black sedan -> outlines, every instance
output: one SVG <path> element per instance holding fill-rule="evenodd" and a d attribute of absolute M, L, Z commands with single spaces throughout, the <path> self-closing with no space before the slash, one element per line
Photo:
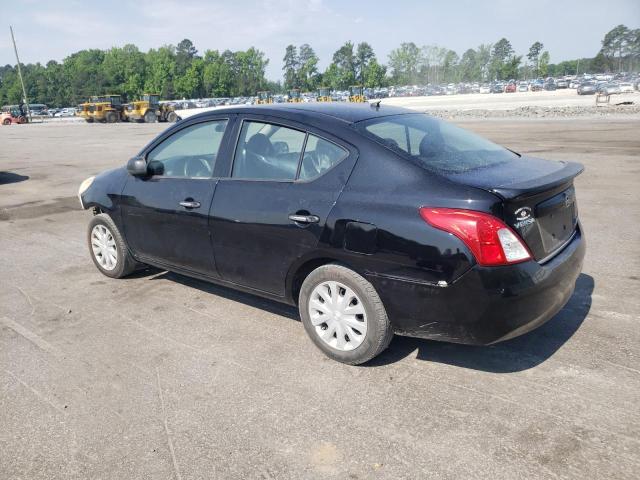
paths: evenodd
<path fill-rule="evenodd" d="M 524 157 L 441 120 L 387 105 L 313 104 L 226 108 L 193 116 L 168 128 L 124 166 L 85 180 L 79 190 L 81 206 L 94 212 L 87 233 L 88 247 L 96 267 L 108 277 L 121 278 L 148 264 L 298 306 L 304 329 L 318 347 L 333 359 L 350 364 L 364 363 L 386 349 L 394 333 L 482 346 L 518 336 L 544 323 L 559 311 L 571 296 L 583 262 L 585 244 L 578 217 L 573 180 L 582 170 L 581 164 Z"/>

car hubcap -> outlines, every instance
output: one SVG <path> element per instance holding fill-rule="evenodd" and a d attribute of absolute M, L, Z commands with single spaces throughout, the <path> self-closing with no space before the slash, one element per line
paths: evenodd
<path fill-rule="evenodd" d="M 353 350 L 361 344 L 366 336 L 367 326 L 367 319 L 364 307 L 360 299 L 354 291 L 340 282 L 328 281 L 318 285 L 312 290 L 308 308 L 311 322 L 319 338 L 333 348 L 343 351 Z"/>
<path fill-rule="evenodd" d="M 117 250 L 115 240 L 108 228 L 103 225 L 97 225 L 92 229 L 91 238 L 91 245 L 94 256 L 99 265 L 106 270 L 112 270 L 116 267 L 117 259 Z"/>

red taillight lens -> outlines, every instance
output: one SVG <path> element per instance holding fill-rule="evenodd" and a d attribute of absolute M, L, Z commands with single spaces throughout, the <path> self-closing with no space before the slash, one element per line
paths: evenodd
<path fill-rule="evenodd" d="M 419 211 L 422 218 L 428 223 L 434 227 L 452 234 L 462 240 L 472 252 L 480 265 L 487 266 L 507 265 L 531 259 L 529 251 L 520 239 L 510 228 L 497 218 L 489 214 L 472 210 L 422 207 Z"/>

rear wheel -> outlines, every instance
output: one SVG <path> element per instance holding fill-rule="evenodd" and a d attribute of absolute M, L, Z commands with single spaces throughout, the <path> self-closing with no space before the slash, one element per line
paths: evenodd
<path fill-rule="evenodd" d="M 157 119 L 157 118 L 156 114 L 152 111 L 147 111 L 144 115 L 144 122 L 147 123 L 155 123 Z"/>
<path fill-rule="evenodd" d="M 319 267 L 308 275 L 302 285 L 299 297 L 299 311 L 305 330 L 317 347 L 331 358 L 340 362 L 353 365 L 361 364 L 370 360 L 387 348 L 393 336 L 393 331 L 382 302 L 372 284 L 359 274 L 341 265 L 330 264 Z"/>
<path fill-rule="evenodd" d="M 105 116 L 105 119 L 107 123 L 116 123 L 118 119 L 118 116 L 116 112 L 110 111 L 111 112 L 107 112 Z"/>
<path fill-rule="evenodd" d="M 89 225 L 87 235 L 88 244 L 92 259 L 97 268 L 105 275 L 112 278 L 121 278 L 130 274 L 140 266 L 133 258 L 130 253 L 125 241 L 115 224 L 108 215 L 104 213 L 94 216 Z"/>
<path fill-rule="evenodd" d="M 11 120 L 8 118 L 7 118 L 3 120 L 2 124 L 5 125 L 9 125 L 11 124 Z"/>

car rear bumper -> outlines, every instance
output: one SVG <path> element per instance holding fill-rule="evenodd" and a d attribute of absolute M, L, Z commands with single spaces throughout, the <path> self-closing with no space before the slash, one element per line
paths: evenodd
<path fill-rule="evenodd" d="M 534 261 L 501 267 L 474 267 L 448 286 L 436 286 L 410 280 L 401 280 L 372 275 L 368 278 L 374 285 L 380 296 L 397 333 L 405 335 L 466 344 L 485 345 L 502 341 L 518 336 L 538 327 L 553 317 L 570 299 L 582 267 L 586 245 L 579 227 L 572 241 L 554 257 L 542 265 Z"/>

